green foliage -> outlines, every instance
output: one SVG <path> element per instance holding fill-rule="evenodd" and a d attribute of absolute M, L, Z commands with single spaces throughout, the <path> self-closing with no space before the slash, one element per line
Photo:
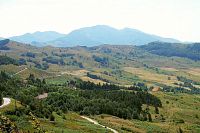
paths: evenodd
<path fill-rule="evenodd" d="M 50 121 L 55 121 L 55 118 L 53 114 L 51 114 L 50 117 Z"/>
<path fill-rule="evenodd" d="M 17 127 L 16 124 L 11 121 L 10 120 L 10 119 L 0 113 L 0 131 L 10 133 L 15 133 L 19 132 L 17 131 Z"/>
<path fill-rule="evenodd" d="M 196 43 L 185 45 L 186 44 L 175 43 L 159 42 L 152 42 L 147 45 L 144 45 L 140 47 L 154 54 L 156 54 L 158 55 L 172 57 L 172 56 L 183 57 L 188 58 L 194 60 L 200 60 L 200 43 Z"/>
<path fill-rule="evenodd" d="M 151 122 L 152 122 L 152 118 L 150 113 L 148 113 L 148 121 Z"/>
<path fill-rule="evenodd" d="M 7 42 L 8 44 L 10 40 L 8 39 L 4 39 L 6 40 L 0 40 L 0 50 L 10 50 L 10 49 L 7 45 L 6 47 Z"/>
<path fill-rule="evenodd" d="M 101 57 L 94 55 L 92 57 L 95 61 L 100 63 L 102 66 L 107 67 L 109 66 L 109 62 L 108 58 L 104 57 Z"/>
<path fill-rule="evenodd" d="M 14 59 L 7 56 L 4 56 L 0 55 L 0 65 L 6 65 L 11 64 L 18 65 L 18 61 Z"/>
<path fill-rule="evenodd" d="M 33 58 L 37 57 L 36 56 L 36 54 L 31 52 L 27 52 L 22 54 L 21 55 L 21 56 L 25 56 Z"/>
<path fill-rule="evenodd" d="M 175 84 L 179 86 L 179 87 L 163 86 L 163 90 L 166 92 L 174 92 L 174 93 L 178 92 L 183 93 L 196 94 L 200 94 L 200 89 L 194 86 L 195 84 L 198 85 L 199 83 L 194 81 L 190 79 L 188 79 L 182 76 L 177 76 L 177 80 L 182 82 L 184 83 Z M 190 90 L 184 88 L 186 87 L 190 89 Z"/>
<path fill-rule="evenodd" d="M 8 43 L 9 43 L 10 40 L 8 39 L 3 39 L 5 40 L 0 40 L 0 46 L 4 46 L 5 45 Z"/>
<path fill-rule="evenodd" d="M 158 114 L 159 114 L 159 110 L 157 106 L 155 106 L 155 113 Z"/>
<path fill-rule="evenodd" d="M 19 65 L 27 65 L 26 60 L 24 58 L 20 58 L 18 61 Z"/>
<path fill-rule="evenodd" d="M 64 58 L 58 58 L 50 57 L 46 57 L 48 58 L 43 58 L 43 62 L 44 61 L 48 63 L 54 64 L 65 65 L 65 63 L 63 59 Z"/>
<path fill-rule="evenodd" d="M 47 99 L 45 100 L 46 104 L 51 105 L 52 109 L 55 110 L 60 109 L 58 110 L 63 110 L 64 112 L 69 110 L 79 112 L 82 114 L 90 115 L 90 114 L 94 115 L 95 114 L 109 114 L 113 115 L 126 119 L 139 118 L 138 115 L 142 112 L 141 105 L 148 102 L 145 100 L 149 98 L 149 104 L 155 104 L 155 101 L 157 101 L 158 105 L 161 106 L 159 99 L 158 99 L 152 95 L 145 92 L 140 92 L 134 93 L 136 92 L 120 91 L 114 91 L 86 90 L 64 90 L 66 91 L 50 93 Z"/>
<path fill-rule="evenodd" d="M 87 75 L 87 77 L 89 77 L 93 79 L 98 79 L 106 82 L 110 82 L 108 80 L 96 75 L 92 74 L 88 72 Z"/>
<path fill-rule="evenodd" d="M 3 103 L 3 96 L 1 91 L 0 93 L 0 105 L 4 104 Z"/>

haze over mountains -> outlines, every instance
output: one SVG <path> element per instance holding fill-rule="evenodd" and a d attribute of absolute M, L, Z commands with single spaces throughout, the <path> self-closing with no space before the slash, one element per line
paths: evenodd
<path fill-rule="evenodd" d="M 31 44 L 38 46 L 45 45 L 43 44 L 49 41 L 52 41 L 58 38 L 66 36 L 64 35 L 66 34 L 62 34 L 54 31 L 48 31 L 42 32 L 36 31 L 38 32 L 35 32 L 31 34 L 32 33 L 27 33 L 23 35 L 19 36 L 14 36 L 9 38 L 9 39 L 19 42 Z"/>
<path fill-rule="evenodd" d="M 170 38 L 166 38 L 155 35 L 145 33 L 136 29 L 126 28 L 120 30 L 104 25 L 97 25 L 97 26 L 81 28 L 73 31 L 68 34 L 62 34 L 57 32 L 51 31 L 41 32 L 27 33 L 23 35 L 19 36 L 10 37 L 9 39 L 20 42 L 24 43 L 28 43 L 37 46 L 44 46 L 49 45 L 61 47 L 68 47 L 80 45 L 83 46 L 94 46 L 103 44 L 130 45 L 142 45 L 155 41 L 170 42 L 172 43 L 179 42 L 178 40 Z"/>

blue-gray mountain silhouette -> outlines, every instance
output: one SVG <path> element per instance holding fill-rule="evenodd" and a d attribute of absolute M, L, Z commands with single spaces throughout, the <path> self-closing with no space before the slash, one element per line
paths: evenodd
<path fill-rule="evenodd" d="M 179 42 L 178 40 L 170 38 L 166 38 L 154 35 L 148 34 L 138 30 L 129 28 L 125 28 L 120 30 L 104 25 L 97 25 L 97 26 L 82 28 L 73 31 L 66 35 L 51 31 L 45 32 L 36 32 L 32 34 L 28 33 L 21 36 L 18 36 L 12 37 L 9 39 L 16 41 L 24 43 L 29 43 L 38 46 L 42 46 L 49 45 L 63 47 L 68 47 L 80 45 L 81 46 L 94 46 L 104 44 L 128 45 L 142 45 L 146 44 L 150 42 L 158 41 L 176 43 L 174 42 Z"/>

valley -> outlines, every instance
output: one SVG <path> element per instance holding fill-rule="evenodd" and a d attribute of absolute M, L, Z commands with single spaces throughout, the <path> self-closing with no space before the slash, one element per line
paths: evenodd
<path fill-rule="evenodd" d="M 200 19 L 200 0 L 141 0 L 0 0 L 0 14 L 1 18 L 0 25 L 0 133 L 200 133 L 200 31 L 199 27 Z"/>
<path fill-rule="evenodd" d="M 21 131 L 56 132 L 86 132 L 90 133 L 97 132 L 127 132 L 136 132 L 140 133 L 147 132 L 200 132 L 199 122 L 200 104 L 199 100 L 200 86 L 200 78 L 199 71 L 200 61 L 174 56 L 170 57 L 163 55 L 163 56 L 151 53 L 137 46 L 103 45 L 91 47 L 75 46 L 77 47 L 60 48 L 48 46 L 44 47 L 37 47 L 9 40 L 0 42 L 1 46 L 9 48 L 6 50 L 0 50 L 1 87 L 2 95 L 11 98 L 11 103 L 0 109 L 2 118 L 8 117 L 10 122 L 17 124 L 12 129 L 17 129 Z M 34 99 L 39 95 L 48 93 L 47 97 L 40 99 Z M 98 122 L 96 125 L 87 120 L 92 119 Z M 87 115 L 87 119 L 81 117 Z M 128 98 L 133 100 L 126 101 Z"/>

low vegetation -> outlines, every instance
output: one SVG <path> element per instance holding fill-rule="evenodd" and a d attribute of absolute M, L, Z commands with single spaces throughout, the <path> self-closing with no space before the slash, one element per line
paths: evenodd
<path fill-rule="evenodd" d="M 163 53 L 153 53 L 158 42 L 154 42 L 151 49 L 146 49 L 152 45 L 142 47 L 105 45 L 88 48 L 88 47 L 57 48 L 51 47 L 45 47 L 39 48 L 10 41 L 0 42 L 0 46 L 7 46 L 10 50 L 0 50 L 0 72 L 0 105 L 2 102 L 2 97 L 11 97 L 11 104 L 1 109 L 1 121 L 2 117 L 14 124 L 18 128 L 12 128 L 13 131 L 17 130 L 25 132 L 83 132 L 89 133 L 98 132 L 109 132 L 104 128 L 100 127 L 88 122 L 80 117 L 80 115 L 86 115 L 96 120 L 103 125 L 113 128 L 120 132 L 199 132 L 199 102 L 200 82 L 199 69 L 200 63 L 198 60 L 198 44 L 187 45 L 179 46 L 179 43 L 172 46 L 169 44 L 157 48 L 163 50 Z M 170 50 L 176 47 L 181 54 L 175 55 L 163 49 L 168 46 Z M 189 55 L 183 51 L 190 48 L 192 52 L 196 51 L 197 53 Z M 38 100 L 37 96 L 43 94 L 48 95 Z"/>

